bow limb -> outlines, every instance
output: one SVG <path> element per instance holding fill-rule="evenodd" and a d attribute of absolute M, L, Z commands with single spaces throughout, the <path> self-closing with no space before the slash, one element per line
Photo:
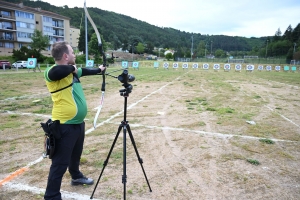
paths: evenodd
<path fill-rule="evenodd" d="M 89 14 L 86 7 L 86 3 L 84 3 L 84 10 L 86 15 L 88 19 L 92 25 L 92 26 L 95 31 L 97 38 L 98 42 L 99 52 L 102 54 L 103 58 L 103 66 L 106 67 L 106 57 L 101 40 L 100 34 L 95 24 Z M 104 100 L 105 88 L 105 70 L 102 71 L 102 76 L 103 80 L 101 89 L 102 93 L 101 99 L 100 101 L 100 105 L 97 110 L 97 112 L 95 116 L 93 124 L 95 129 L 96 127 L 97 120 L 100 114 L 103 104 Z"/>

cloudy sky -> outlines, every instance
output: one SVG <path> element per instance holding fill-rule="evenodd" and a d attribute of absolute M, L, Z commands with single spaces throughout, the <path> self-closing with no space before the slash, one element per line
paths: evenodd
<path fill-rule="evenodd" d="M 71 8 L 76 6 L 83 7 L 85 1 L 87 7 L 96 7 L 100 9 L 110 11 L 121 14 L 161 27 L 169 27 L 187 32 L 214 35 L 222 35 L 237 36 L 252 37 L 273 36 L 279 27 L 283 34 L 290 24 L 294 29 L 300 22 L 300 0 L 246 0 L 174 0 L 170 1 L 162 0 L 152 0 L 148 1 L 134 0 L 75 0 L 66 2 L 62 0 L 41 0 L 56 6 L 62 6 L 67 5 Z"/>

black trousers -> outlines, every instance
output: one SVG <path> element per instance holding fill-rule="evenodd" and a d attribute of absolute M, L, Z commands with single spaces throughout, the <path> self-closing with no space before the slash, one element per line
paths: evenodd
<path fill-rule="evenodd" d="M 61 124 L 60 127 L 61 135 L 61 139 L 55 141 L 55 153 L 52 159 L 52 165 L 51 163 L 48 179 L 46 190 L 44 198 L 46 200 L 61 200 L 61 195 L 60 190 L 61 186 L 62 178 L 68 167 L 68 169 L 71 175 L 72 179 L 82 178 L 83 176 L 79 169 L 80 159 L 82 153 L 85 134 L 85 124 L 84 122 L 80 124 Z"/>

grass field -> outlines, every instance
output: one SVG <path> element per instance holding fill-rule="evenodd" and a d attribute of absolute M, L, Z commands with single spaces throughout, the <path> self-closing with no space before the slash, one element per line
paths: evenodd
<path fill-rule="evenodd" d="M 242 72 L 228 71 L 230 72 L 197 69 L 175 70 L 154 69 L 152 64 L 141 64 L 139 70 L 129 69 L 129 74 L 133 74 L 136 79 L 132 84 L 133 89 L 128 98 L 127 116 L 139 154 L 143 158 L 145 171 L 153 191 L 150 192 L 129 137 L 127 139 L 127 172 L 126 195 L 127 199 L 300 199 L 300 88 L 300 73 L 265 71 Z M 0 186 L 0 199 L 43 199 L 43 193 L 46 185 L 50 162 L 48 158 L 40 160 L 43 150 L 44 134 L 40 128 L 40 122 L 46 121 L 51 115 L 52 102 L 41 72 L 28 72 L 24 69 L 16 71 L 0 71 L 1 90 L 0 95 Z M 124 97 L 120 96 L 119 90 L 124 88 L 117 79 L 107 76 L 105 97 L 97 128 L 93 129 L 93 119 L 100 100 L 102 76 L 92 76 L 81 78 L 89 109 L 86 119 L 86 136 L 84 150 L 81 160 L 81 168 L 85 175 L 97 180 L 121 122 L 124 118 Z M 123 171 L 123 134 L 121 132 L 95 193 L 94 198 L 101 199 L 123 199 L 122 175 Z M 70 187 L 70 175 L 66 173 L 62 182 L 63 199 L 88 199 L 95 186 Z M 8 180 L 6 178 L 24 167 L 24 172 Z M 119 71 L 112 74 L 117 77 L 123 71 Z M 118 69 L 118 67 L 111 67 L 107 72 Z"/>

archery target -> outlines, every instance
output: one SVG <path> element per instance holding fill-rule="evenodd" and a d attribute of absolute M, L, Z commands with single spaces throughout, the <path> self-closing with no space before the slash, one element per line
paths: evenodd
<path fill-rule="evenodd" d="M 278 71 L 280 71 L 281 67 L 282 66 L 275 66 L 275 70 Z"/>
<path fill-rule="evenodd" d="M 259 65 L 258 68 L 258 70 L 261 70 L 259 71 L 263 70 L 263 65 Z"/>
<path fill-rule="evenodd" d="M 218 64 L 214 64 L 213 69 L 218 70 L 220 69 L 220 65 Z"/>
<path fill-rule="evenodd" d="M 94 60 L 86 60 L 86 67 L 93 67 L 94 65 Z"/>
<path fill-rule="evenodd" d="M 164 68 L 168 68 L 169 64 L 170 63 L 165 63 L 163 64 Z"/>
<path fill-rule="evenodd" d="M 230 64 L 225 64 L 224 66 L 224 70 L 230 70 Z"/>
<path fill-rule="evenodd" d="M 173 68 L 178 68 L 178 63 L 173 63 Z"/>
<path fill-rule="evenodd" d="M 209 64 L 205 63 L 204 65 L 203 63 L 203 69 L 209 69 Z"/>
<path fill-rule="evenodd" d="M 187 69 L 188 67 L 188 63 L 183 63 L 182 66 L 182 68 Z"/>
<path fill-rule="evenodd" d="M 195 63 L 191 66 L 193 66 L 193 68 L 198 68 L 198 63 Z"/>
<path fill-rule="evenodd" d="M 128 68 L 128 61 L 122 61 L 122 68 Z"/>
<path fill-rule="evenodd" d="M 269 71 L 271 71 L 272 70 L 272 66 L 266 66 L 266 70 Z"/>
<path fill-rule="evenodd" d="M 159 66 L 159 62 L 154 62 L 154 68 L 158 68 Z"/>
<path fill-rule="evenodd" d="M 241 64 L 236 64 L 235 66 L 235 70 L 241 70 L 242 68 Z"/>
<path fill-rule="evenodd" d="M 28 58 L 27 63 L 27 67 L 28 69 L 32 69 L 35 68 L 37 63 L 37 59 L 35 58 Z"/>
<path fill-rule="evenodd" d="M 132 65 L 133 68 L 138 68 L 139 66 L 139 62 L 133 62 Z"/>
<path fill-rule="evenodd" d="M 249 71 L 253 71 L 254 69 L 254 65 L 247 65 L 246 69 Z"/>

